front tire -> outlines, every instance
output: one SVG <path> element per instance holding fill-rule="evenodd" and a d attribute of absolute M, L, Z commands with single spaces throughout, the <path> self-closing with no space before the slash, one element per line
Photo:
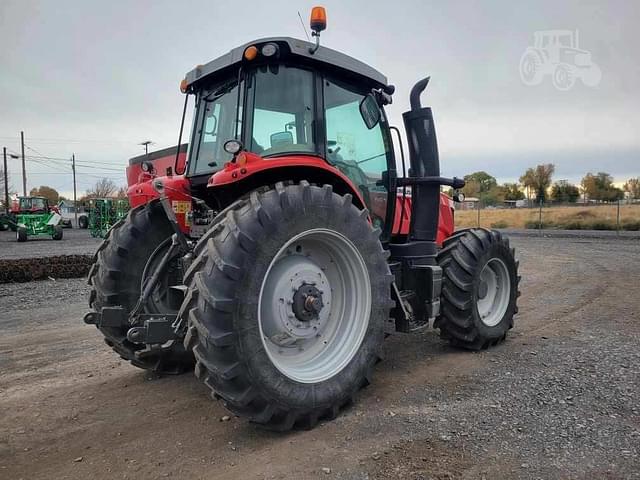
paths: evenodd
<path fill-rule="evenodd" d="M 78 217 L 78 227 L 81 229 L 87 229 L 89 224 L 88 218 L 86 215 L 82 215 Z"/>
<path fill-rule="evenodd" d="M 513 318 L 518 310 L 517 305 L 519 277 L 515 251 L 510 247 L 508 239 L 496 230 L 471 229 L 458 232 L 444 242 L 443 248 L 438 255 L 438 264 L 443 268 L 443 279 L 441 313 L 433 326 L 440 329 L 441 336 L 455 346 L 473 350 L 483 349 L 496 344 L 504 340 L 509 329 L 513 328 Z"/>
<path fill-rule="evenodd" d="M 352 205 L 350 194 L 342 197 L 334 193 L 329 185 L 320 188 L 303 181 L 298 185 L 284 186 L 281 182 L 273 189 L 254 191 L 248 199 L 238 200 L 200 245 L 201 253 L 186 273 L 185 280 L 190 286 L 180 314 L 189 317 L 185 345 L 192 349 L 196 360 L 195 373 L 232 412 L 271 429 L 287 430 L 297 426 L 311 428 L 322 418 L 332 418 L 351 401 L 358 390 L 370 382 L 373 366 L 378 360 L 391 305 L 390 292 L 391 277 L 377 229 L 373 229 L 366 218 L 368 214 Z"/>
<path fill-rule="evenodd" d="M 52 235 L 52 239 L 55 240 L 62 240 L 63 236 L 63 230 L 61 225 L 58 225 L 54 226 L 54 231 Z"/>
<path fill-rule="evenodd" d="M 16 231 L 16 237 L 18 242 L 26 242 L 28 237 L 26 228 L 22 227 L 18 227 Z"/>
<path fill-rule="evenodd" d="M 89 300 L 90 307 L 97 311 L 106 306 L 123 306 L 127 316 L 137 303 L 145 276 L 147 263 L 153 264 L 166 250 L 173 231 L 161 208 L 159 201 L 155 200 L 146 205 L 140 206 L 130 211 L 126 219 L 119 221 L 109 230 L 94 257 L 94 261 L 88 276 L 88 282 L 92 287 Z M 174 341 L 158 349 L 147 350 L 144 345 L 130 342 L 126 337 L 128 326 L 122 327 L 98 327 L 105 338 L 105 342 L 124 359 L 130 361 L 134 366 L 163 374 L 178 374 L 193 367 L 193 358 L 190 352 L 186 351 L 180 341 Z M 168 288 L 166 278 L 161 278 L 158 289 L 152 294 L 151 303 L 145 309 L 146 313 L 171 313 L 165 300 Z"/>
<path fill-rule="evenodd" d="M 574 85 L 576 81 L 576 75 L 575 68 L 567 64 L 562 63 L 557 65 L 552 75 L 552 82 L 555 88 L 561 91 L 567 91 L 571 89 Z"/>

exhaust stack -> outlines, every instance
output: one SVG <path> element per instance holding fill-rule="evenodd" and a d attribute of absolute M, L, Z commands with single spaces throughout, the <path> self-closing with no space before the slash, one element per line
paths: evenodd
<path fill-rule="evenodd" d="M 432 111 L 430 107 L 421 107 L 420 96 L 429 83 L 430 76 L 415 83 L 410 93 L 410 100 L 411 110 L 403 114 L 403 119 L 407 136 L 410 159 L 410 168 L 409 175 L 410 179 L 440 178 L 440 169 L 436 135 Z M 423 182 L 417 181 L 412 186 L 412 211 L 410 225 L 409 241 L 422 241 L 435 242 L 437 233 L 439 218 L 440 183 L 436 181 L 430 182 Z"/>

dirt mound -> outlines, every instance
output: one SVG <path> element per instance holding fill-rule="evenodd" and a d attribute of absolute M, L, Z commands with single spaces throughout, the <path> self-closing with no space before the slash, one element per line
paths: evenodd
<path fill-rule="evenodd" d="M 19 259 L 0 259 L 0 283 L 19 282 L 25 282 L 33 280 L 45 279 L 50 277 L 55 278 L 74 278 L 86 276 L 89 270 L 92 260 L 92 255 L 57 255 L 59 256 Z"/>

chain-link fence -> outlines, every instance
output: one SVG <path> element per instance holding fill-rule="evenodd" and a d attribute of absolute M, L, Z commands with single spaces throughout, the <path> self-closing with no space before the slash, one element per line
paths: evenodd
<path fill-rule="evenodd" d="M 624 200 L 606 203 L 579 203 L 533 202 L 521 204 L 501 205 L 483 205 L 482 201 L 477 200 L 472 202 L 466 201 L 462 204 L 456 204 L 456 224 L 458 228 L 469 227 L 528 229 L 604 230 L 621 231 L 640 231 L 640 201 L 632 201 Z"/>

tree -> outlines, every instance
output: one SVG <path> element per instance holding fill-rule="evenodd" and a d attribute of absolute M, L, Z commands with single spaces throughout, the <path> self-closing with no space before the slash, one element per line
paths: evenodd
<path fill-rule="evenodd" d="M 122 199 L 126 199 L 127 197 L 127 193 L 128 187 L 126 186 L 121 186 L 118 190 L 116 196 L 117 198 Z"/>
<path fill-rule="evenodd" d="M 590 172 L 584 176 L 581 182 L 581 186 L 585 194 L 590 200 L 601 201 L 615 201 L 623 198 L 624 194 L 622 190 L 613 185 L 613 177 L 609 174 L 605 172 L 599 172 L 595 175 Z"/>
<path fill-rule="evenodd" d="M 534 189 L 535 179 L 535 173 L 533 168 L 529 168 L 519 179 L 520 182 L 526 190 L 526 194 L 527 200 L 531 201 L 531 194 Z"/>
<path fill-rule="evenodd" d="M 38 196 L 47 198 L 50 204 L 54 205 L 58 203 L 59 199 L 59 193 L 54 188 L 47 186 L 39 186 L 41 187 L 31 189 L 29 193 L 30 196 Z"/>
<path fill-rule="evenodd" d="M 521 200 L 525 198 L 524 194 L 520 188 L 519 184 L 515 183 L 505 183 L 502 187 L 505 200 L 509 200 L 514 201 Z"/>
<path fill-rule="evenodd" d="M 550 186 L 555 168 L 554 164 L 542 164 L 537 166 L 534 168 L 530 168 L 520 177 L 520 181 L 527 190 L 527 196 L 530 200 L 532 192 L 534 194 L 537 202 L 544 201 L 547 195 L 547 190 Z"/>
<path fill-rule="evenodd" d="M 636 178 L 631 178 L 625 183 L 623 187 L 624 191 L 629 193 L 629 198 L 636 199 L 640 198 L 640 177 Z"/>
<path fill-rule="evenodd" d="M 493 188 L 497 186 L 497 182 L 495 178 L 484 171 L 479 171 L 465 176 L 464 179 L 467 183 L 468 182 L 472 181 L 477 183 L 479 192 L 480 194 L 484 193 L 488 193 Z"/>
<path fill-rule="evenodd" d="M 482 203 L 486 205 L 493 205 L 501 201 L 500 191 L 497 190 L 497 183 L 496 178 L 483 171 L 479 171 L 465 176 L 464 179 L 466 183 L 461 192 L 468 198 L 471 197 L 478 197 Z"/>
<path fill-rule="evenodd" d="M 86 191 L 86 198 L 103 198 L 112 196 L 117 190 L 116 184 L 111 180 L 107 178 L 103 178 L 98 180 L 94 186 Z"/>
<path fill-rule="evenodd" d="M 461 191 L 467 199 L 473 197 L 478 197 L 480 193 L 480 186 L 478 182 L 474 180 L 466 180 L 465 176 L 465 186 L 461 190 Z"/>
<path fill-rule="evenodd" d="M 555 201 L 559 202 L 568 203 L 566 202 L 574 203 L 579 199 L 580 193 L 578 187 L 565 181 L 560 181 L 555 183 L 554 183 L 551 189 L 551 198 Z"/>
<path fill-rule="evenodd" d="M 487 192 L 482 193 L 480 197 L 484 205 L 489 206 L 500 204 L 504 202 L 506 196 L 504 187 L 496 185 Z"/>

